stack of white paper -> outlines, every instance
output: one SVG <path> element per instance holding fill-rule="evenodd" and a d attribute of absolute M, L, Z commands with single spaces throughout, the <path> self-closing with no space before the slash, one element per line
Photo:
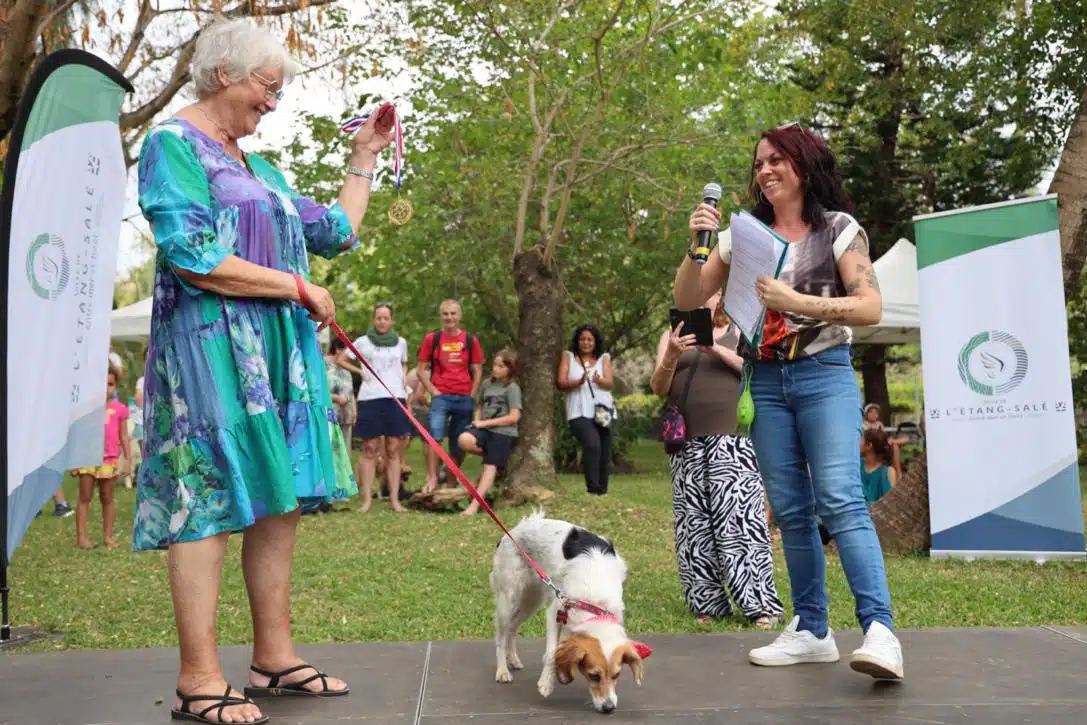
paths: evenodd
<path fill-rule="evenodd" d="M 749 344 L 756 345 L 762 329 L 766 308 L 758 299 L 755 284 L 760 277 L 769 276 L 776 279 L 779 273 L 788 247 L 785 241 L 748 212 L 744 211 L 730 216 L 731 260 L 724 301 L 725 312 L 739 328 Z"/>

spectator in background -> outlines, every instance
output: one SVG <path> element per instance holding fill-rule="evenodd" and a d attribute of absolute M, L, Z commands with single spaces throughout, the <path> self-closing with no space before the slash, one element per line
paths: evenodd
<path fill-rule="evenodd" d="M 890 439 L 884 430 L 868 429 L 863 432 L 860 445 L 862 486 L 865 498 L 869 506 L 884 496 L 901 478 L 902 472 L 899 445 L 895 440 Z"/>
<path fill-rule="evenodd" d="M 868 403 L 863 410 L 863 430 L 875 430 L 884 431 L 884 425 L 881 420 L 881 407 L 876 403 Z"/>
<path fill-rule="evenodd" d="M 582 447 L 582 466 L 588 494 L 605 495 L 608 489 L 612 447 L 612 430 L 617 416 L 611 392 L 614 382 L 610 353 L 605 352 L 602 334 L 595 326 L 586 324 L 575 329 L 569 349 L 563 352 L 559 362 L 556 383 L 559 390 L 565 393 L 565 412 L 570 429 Z"/>
<path fill-rule="evenodd" d="M 461 329 L 461 308 L 456 300 L 447 299 L 439 306 L 442 328 L 426 334 L 418 354 L 418 368 L 419 378 L 425 390 L 432 397 L 428 420 L 428 432 L 439 444 L 449 434 L 449 455 L 459 467 L 464 456 L 457 443 L 460 435 L 471 422 L 475 407 L 474 400 L 480 390 L 484 354 L 477 337 Z M 439 455 L 428 445 L 425 450 L 427 470 L 423 493 L 429 493 L 437 488 Z"/>
<path fill-rule="evenodd" d="M 405 384 L 408 356 L 407 341 L 393 329 L 393 311 L 390 303 L 379 303 L 374 309 L 372 323 L 366 334 L 354 341 L 354 346 L 364 357 L 381 381 L 367 370 L 362 370 L 362 381 L 358 393 L 358 409 L 355 433 L 363 442 L 363 454 L 357 464 L 356 473 L 361 485 L 363 503 L 360 510 L 365 513 L 370 510 L 373 498 L 373 486 L 380 455 L 384 457 L 384 467 L 391 508 L 399 513 L 407 510 L 400 504 L 400 467 L 403 449 L 411 434 L 411 424 L 399 404 L 406 405 L 407 395 Z"/>
<path fill-rule="evenodd" d="M 513 350 L 503 349 L 496 354 L 492 367 L 492 374 L 482 387 L 478 406 L 472 425 L 460 435 L 459 444 L 463 451 L 483 457 L 483 468 L 476 487 L 479 495 L 484 497 L 493 484 L 498 470 L 505 468 L 511 453 L 518 443 L 518 425 L 522 411 L 522 392 L 516 380 L 517 371 L 516 354 Z M 480 507 L 478 501 L 473 499 L 461 514 L 469 516 L 477 513 Z"/>
<path fill-rule="evenodd" d="M 119 471 L 121 457 L 123 453 L 125 476 L 131 475 L 131 449 L 127 426 L 128 407 L 116 400 L 117 375 L 112 369 L 107 374 L 107 382 L 103 457 L 101 464 L 72 470 L 71 474 L 78 479 L 80 492 L 76 515 L 76 545 L 82 549 L 95 548 L 87 536 L 87 521 L 96 486 L 102 507 L 103 525 L 103 542 L 109 549 L 118 546 L 112 535 L 116 514 L 116 505 L 114 501 L 114 487 Z"/>
<path fill-rule="evenodd" d="M 352 432 L 356 420 L 357 410 L 355 399 L 354 383 L 350 371 L 344 364 L 349 353 L 344 342 L 337 337 L 333 337 L 330 342 L 328 352 L 325 357 L 327 369 L 327 379 L 331 398 L 336 408 L 338 423 L 342 431 L 346 448 L 350 453 L 352 445 Z"/>

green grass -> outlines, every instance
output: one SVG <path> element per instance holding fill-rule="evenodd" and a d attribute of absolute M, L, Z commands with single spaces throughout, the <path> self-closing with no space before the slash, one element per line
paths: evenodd
<path fill-rule="evenodd" d="M 491 638 L 492 601 L 487 582 L 492 553 L 500 531 L 484 514 L 469 521 L 454 515 L 418 513 L 395 515 L 379 500 L 369 515 L 358 514 L 356 500 L 339 512 L 302 518 L 293 585 L 294 632 L 299 643 Z M 35 521 L 15 555 L 11 571 L 13 624 L 41 626 L 64 636 L 34 644 L 34 649 L 168 647 L 176 643 L 164 553 L 134 553 L 125 549 L 80 551 L 74 548 L 74 519 L 55 520 L 47 515 Z M 919 557 L 888 557 L 887 565 L 898 626 L 905 628 L 988 626 L 1082 625 L 1087 622 L 1087 581 L 1084 565 L 1064 563 L 932 561 Z M 548 514 L 590 526 L 613 538 L 630 565 L 627 595 L 629 628 L 637 633 L 729 631 L 747 627 L 739 620 L 698 627 L 684 605 L 675 569 L 667 466 L 658 444 L 644 442 L 634 450 L 641 474 L 613 477 L 610 496 L 590 499 L 579 476 L 562 476 L 557 497 L 546 506 Z M 220 643 L 243 644 L 250 640 L 250 624 L 239 564 L 241 537 L 231 537 L 219 612 Z M 853 603 L 836 557 L 828 560 L 833 628 L 854 629 Z M 129 534 L 135 491 L 119 488 L 118 535 Z M 788 602 L 788 584 L 780 549 L 775 552 L 779 594 Z M 422 468 L 418 441 L 408 454 L 416 472 L 410 485 L 417 489 Z M 510 527 L 530 509 L 499 510 Z M 96 504 L 91 513 L 91 532 L 100 537 L 100 511 Z M 542 614 L 525 629 L 528 636 L 542 635 Z M 478 459 L 466 466 L 470 477 L 478 474 Z M 66 493 L 73 502 L 76 494 L 68 481 Z"/>

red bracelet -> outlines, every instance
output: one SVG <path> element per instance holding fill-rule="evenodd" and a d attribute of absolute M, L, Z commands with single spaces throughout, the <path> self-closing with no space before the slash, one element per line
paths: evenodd
<path fill-rule="evenodd" d="M 296 274 L 292 274 L 296 284 L 301 304 L 308 310 L 312 311 L 312 301 L 305 289 L 305 282 L 301 276 L 295 273 Z"/>

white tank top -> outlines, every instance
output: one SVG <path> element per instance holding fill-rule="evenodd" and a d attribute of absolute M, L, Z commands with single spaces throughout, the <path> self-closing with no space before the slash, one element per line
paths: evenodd
<path fill-rule="evenodd" d="M 592 383 L 592 393 L 589 388 L 593 374 L 599 372 L 603 377 L 603 360 L 610 357 L 609 353 L 604 353 L 589 369 L 589 378 L 579 388 L 565 392 L 565 398 L 566 420 L 582 417 L 593 419 L 595 404 L 603 404 L 615 411 L 611 390 L 604 390 L 598 385 Z M 563 354 L 569 357 L 569 368 L 567 380 L 571 382 L 580 380 L 585 371 L 579 359 L 571 352 L 567 350 Z M 613 417 L 618 418 L 617 411 Z"/>

